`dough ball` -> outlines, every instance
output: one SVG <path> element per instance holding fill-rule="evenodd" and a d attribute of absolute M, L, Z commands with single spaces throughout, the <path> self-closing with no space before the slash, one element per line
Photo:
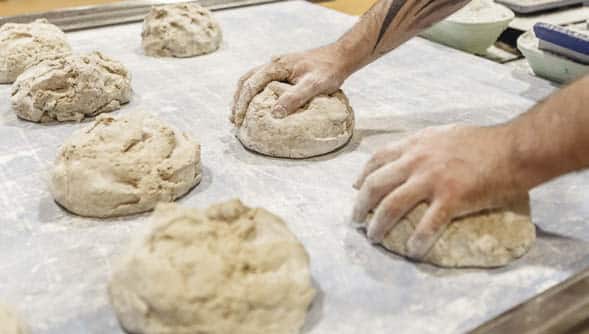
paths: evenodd
<path fill-rule="evenodd" d="M 153 7 L 144 20 L 142 36 L 142 45 L 146 55 L 160 57 L 190 57 L 210 53 L 218 49 L 222 40 L 222 33 L 219 25 L 209 10 L 196 4 L 175 4 L 158 7 Z"/>
<path fill-rule="evenodd" d="M 30 333 L 27 325 L 23 321 L 16 313 L 15 311 L 8 307 L 0 304 L 0 333 L 5 334 L 26 334 Z"/>
<path fill-rule="evenodd" d="M 64 33 L 56 26 L 50 23 L 45 19 L 39 19 L 29 24 L 7 23 L 0 27 L 0 83 L 12 83 L 23 72 L 30 66 L 40 61 L 45 58 L 57 55 L 65 55 L 71 53 L 71 49 L 67 41 Z"/>
<path fill-rule="evenodd" d="M 132 214 L 152 210 L 158 202 L 169 202 L 185 194 L 201 181 L 200 146 L 185 134 L 180 132 L 154 117 L 144 113 L 135 112 L 115 118 L 109 115 L 99 115 L 93 124 L 75 132 L 60 148 L 51 177 L 51 191 L 56 201 L 70 211 L 79 215 L 94 217 L 108 217 Z"/>
<path fill-rule="evenodd" d="M 346 96 L 342 91 L 329 95 L 320 95 L 314 98 L 306 105 L 294 113 L 283 118 L 278 118 L 273 115 L 271 110 L 280 95 L 292 86 L 278 82 L 271 82 L 261 93 L 254 97 L 247 109 L 244 121 L 237 131 L 237 137 L 246 148 L 269 156 L 289 158 L 306 158 L 329 153 L 345 145 L 352 137 L 354 125 L 354 114 Z"/>
<path fill-rule="evenodd" d="M 535 241 L 535 226 L 531 223 L 529 200 L 505 210 L 493 210 L 471 215 L 455 220 L 448 225 L 437 241 L 428 252 L 423 261 L 432 264 L 444 267 L 496 267 L 503 266 L 522 256 L 531 248 Z M 427 204 L 420 204 L 403 218 L 387 235 L 382 243 L 384 247 L 405 257 L 408 253 L 405 245 L 428 208 Z"/>
<path fill-rule="evenodd" d="M 304 248 L 280 218 L 261 208 L 247 208 L 238 199 L 211 206 L 206 210 L 182 208 L 174 204 L 159 204 L 153 215 L 153 223 L 146 235 L 134 241 L 126 253 L 115 266 L 109 285 L 109 297 L 121 324 L 128 332 L 146 334 L 192 334 L 196 333 L 219 334 L 237 333 L 244 334 L 257 334 L 261 333 L 284 334 L 297 333 L 302 326 L 308 309 L 315 295 L 311 281 L 308 256 Z"/>
<path fill-rule="evenodd" d="M 129 101 L 131 94 L 130 75 L 122 64 L 107 57 L 98 52 L 94 52 L 84 56 L 70 56 L 48 59 L 26 70 L 12 86 L 12 108 L 20 118 L 35 122 L 76 121 L 105 112 L 116 110 Z"/>

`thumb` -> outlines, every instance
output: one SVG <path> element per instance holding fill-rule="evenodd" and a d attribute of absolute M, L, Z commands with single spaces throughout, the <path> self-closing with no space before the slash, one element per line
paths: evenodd
<path fill-rule="evenodd" d="M 287 90 L 282 94 L 281 94 L 272 110 L 273 116 L 277 118 L 283 118 L 294 113 L 308 102 L 314 97 L 322 93 L 321 86 L 308 80 L 304 80 Z"/>

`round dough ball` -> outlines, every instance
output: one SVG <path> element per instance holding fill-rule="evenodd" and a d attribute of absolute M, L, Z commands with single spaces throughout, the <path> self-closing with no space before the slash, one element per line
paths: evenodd
<path fill-rule="evenodd" d="M 238 199 L 211 206 L 205 210 L 182 208 L 174 204 L 159 204 L 153 215 L 153 223 L 146 235 L 135 241 L 115 267 L 109 285 L 109 297 L 121 324 L 128 332 L 146 334 L 192 334 L 196 333 L 219 334 L 235 333 L 246 334 L 272 333 L 277 334 L 296 334 L 302 326 L 308 309 L 316 293 L 312 287 L 308 256 L 304 248 L 280 218 L 261 208 L 252 209 L 244 206 Z"/>
<path fill-rule="evenodd" d="M 8 307 L 0 304 L 0 333 L 5 334 L 26 334 L 30 333 L 27 325 L 23 321 L 16 313 L 15 311 Z"/>
<path fill-rule="evenodd" d="M 517 205 L 512 208 L 503 210 L 490 210 L 457 219 L 447 226 L 445 230 L 426 255 L 423 261 L 432 264 L 444 267 L 496 267 L 503 266 L 522 256 L 531 248 L 535 241 L 535 227 L 531 220 L 530 213 L 529 200 Z M 386 236 L 382 243 L 384 247 L 396 253 L 404 256 L 408 254 L 406 244 L 421 219 L 425 214 L 428 208 L 427 204 L 420 204 L 405 216 Z"/>
<path fill-rule="evenodd" d="M 271 82 L 261 93 L 254 97 L 247 109 L 243 123 L 237 130 L 237 137 L 246 148 L 269 156 L 289 158 L 307 158 L 324 154 L 334 151 L 348 143 L 353 134 L 354 122 L 354 114 L 346 96 L 342 91 L 329 95 L 320 95 L 314 98 L 306 105 L 294 113 L 283 118 L 278 118 L 273 115 L 271 110 L 280 95 L 292 86 L 278 82 Z"/>
<path fill-rule="evenodd" d="M 121 105 L 129 102 L 131 94 L 131 76 L 122 64 L 107 57 L 98 52 L 94 52 L 84 56 L 75 56 L 57 57 L 45 60 L 25 71 L 12 86 L 12 107 L 19 118 L 35 122 L 76 121 L 105 112 L 109 112 L 119 109 Z"/>
<path fill-rule="evenodd" d="M 144 20 L 142 36 L 142 45 L 146 55 L 160 57 L 190 57 L 210 53 L 218 49 L 222 40 L 222 33 L 219 25 L 209 10 L 196 4 L 175 4 L 158 7 L 153 7 Z"/>
<path fill-rule="evenodd" d="M 56 26 L 50 23 L 45 19 L 39 19 L 29 24 L 7 23 L 0 28 L 0 83 L 12 83 L 23 72 L 30 66 L 48 57 L 71 54 L 71 49 L 67 41 L 64 33 Z"/>
<path fill-rule="evenodd" d="M 84 216 L 97 217 L 111 217 L 139 213 L 153 209 L 158 202 L 169 202 L 185 194 L 201 181 L 200 146 L 185 134 L 180 132 L 154 117 L 144 113 L 134 112 L 117 118 L 107 115 L 99 115 L 93 124 L 75 132 L 60 148 L 51 176 L 51 191 L 56 201 L 71 212 Z"/>

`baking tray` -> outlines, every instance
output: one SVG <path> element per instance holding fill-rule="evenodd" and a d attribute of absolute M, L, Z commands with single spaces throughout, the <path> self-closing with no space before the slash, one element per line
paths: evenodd
<path fill-rule="evenodd" d="M 349 216 L 356 194 L 351 185 L 374 150 L 428 126 L 456 123 L 496 125 L 519 114 L 555 90 L 551 84 L 534 76 L 418 38 L 411 41 L 349 78 L 343 88 L 355 109 L 357 122 L 354 136 L 347 146 L 332 154 L 303 161 L 268 158 L 245 150 L 234 136 L 228 118 L 237 79 L 247 70 L 270 60 L 272 56 L 332 43 L 358 19 L 299 0 L 215 12 L 225 35 L 220 51 L 200 57 L 183 59 L 146 57 L 141 52 L 140 22 L 67 33 L 68 39 L 76 54 L 97 50 L 125 64 L 133 76 L 134 99 L 114 115 L 142 109 L 187 132 L 202 144 L 203 182 L 179 201 L 182 206 L 202 207 L 237 196 L 250 206 L 263 207 L 281 216 L 310 253 L 312 278 L 320 292 L 309 314 L 304 333 L 321 334 L 392 333 L 461 333 L 473 328 L 589 266 L 589 175 L 581 172 L 561 178 L 532 192 L 533 221 L 539 226 L 537 243 L 525 257 L 504 268 L 492 270 L 453 270 L 412 263 L 369 243 L 363 233 L 350 225 Z M 47 188 L 47 174 L 60 144 L 76 130 L 89 123 L 42 125 L 18 120 L 9 107 L 10 85 L 0 85 L 0 300 L 16 307 L 37 334 L 118 334 L 122 332 L 107 299 L 106 286 L 114 260 L 126 248 L 128 241 L 149 223 L 149 214 L 104 220 L 90 219 L 70 215 L 55 204 Z"/>
<path fill-rule="evenodd" d="M 521 334 L 546 334 L 565 333 L 574 334 L 589 333 L 589 268 L 568 279 L 564 282 L 513 308 L 474 330 L 470 334 L 516 333 Z"/>
<path fill-rule="evenodd" d="M 35 13 L 5 17 L 0 17 L 0 26 L 8 22 L 23 23 L 27 23 L 40 18 L 45 18 L 65 31 L 72 31 L 111 25 L 142 21 L 152 6 L 180 3 L 197 3 L 211 10 L 219 10 L 243 7 L 246 6 L 258 5 L 287 0 L 201 0 L 197 1 L 175 0 L 129 0 L 115 3 L 90 6 L 68 8 L 39 13 Z"/>

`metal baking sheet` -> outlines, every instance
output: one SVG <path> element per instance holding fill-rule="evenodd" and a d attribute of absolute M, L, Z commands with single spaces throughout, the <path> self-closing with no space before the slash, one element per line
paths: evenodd
<path fill-rule="evenodd" d="M 276 2 L 285 0 L 200 0 L 196 1 L 176 0 L 128 0 L 114 3 L 61 9 L 39 13 L 33 13 L 14 16 L 0 17 L 0 26 L 8 22 L 21 23 L 28 23 L 40 18 L 48 19 L 52 23 L 58 26 L 64 31 L 72 31 L 118 24 L 142 21 L 145 16 L 149 11 L 151 7 L 155 6 L 178 3 L 197 3 L 211 10 L 220 10 Z"/>
<path fill-rule="evenodd" d="M 557 180 L 532 192 L 533 221 L 539 226 L 537 244 L 526 257 L 500 270 L 449 270 L 409 262 L 368 243 L 363 233 L 350 226 L 349 215 L 356 195 L 351 185 L 370 154 L 380 146 L 428 126 L 459 122 L 471 124 L 497 124 L 516 116 L 555 90 L 554 85 L 523 72 L 417 38 L 351 77 L 344 86 L 357 115 L 356 132 L 350 144 L 338 152 L 305 161 L 273 159 L 245 151 L 234 137 L 227 119 L 236 81 L 246 70 L 269 60 L 272 55 L 303 50 L 334 41 L 354 23 L 356 19 L 300 0 L 225 11 L 216 14 L 224 30 L 224 42 L 218 53 L 186 59 L 144 57 L 140 48 L 140 23 L 67 33 L 75 52 L 98 50 L 125 63 L 133 75 L 134 101 L 114 114 L 123 114 L 135 109 L 147 110 L 190 134 L 202 143 L 203 182 L 179 202 L 187 206 L 201 207 L 236 196 L 251 206 L 262 206 L 283 217 L 311 254 L 313 280 L 321 291 L 309 315 L 305 333 L 454 333 L 469 330 L 565 279 L 589 264 L 589 173 L 578 173 Z M 113 259 L 125 248 L 129 239 L 149 222 L 148 214 L 108 220 L 85 219 L 64 212 L 53 201 L 47 189 L 47 174 L 60 143 L 83 124 L 39 125 L 18 120 L 9 107 L 10 85 L 0 87 L 0 300 L 16 306 L 32 326 L 35 334 L 122 333 L 106 298 L 106 285 Z"/>
<path fill-rule="evenodd" d="M 516 333 L 521 334 L 589 333 L 589 269 L 582 272 L 568 279 L 564 282 L 538 295 L 522 304 L 517 306 L 478 328 L 470 334 Z"/>
<path fill-rule="evenodd" d="M 579 5 L 587 3 L 587 0 L 496 0 L 496 2 L 504 5 L 508 7 L 518 14 L 528 14 L 543 11 L 556 9 L 570 6 Z"/>

